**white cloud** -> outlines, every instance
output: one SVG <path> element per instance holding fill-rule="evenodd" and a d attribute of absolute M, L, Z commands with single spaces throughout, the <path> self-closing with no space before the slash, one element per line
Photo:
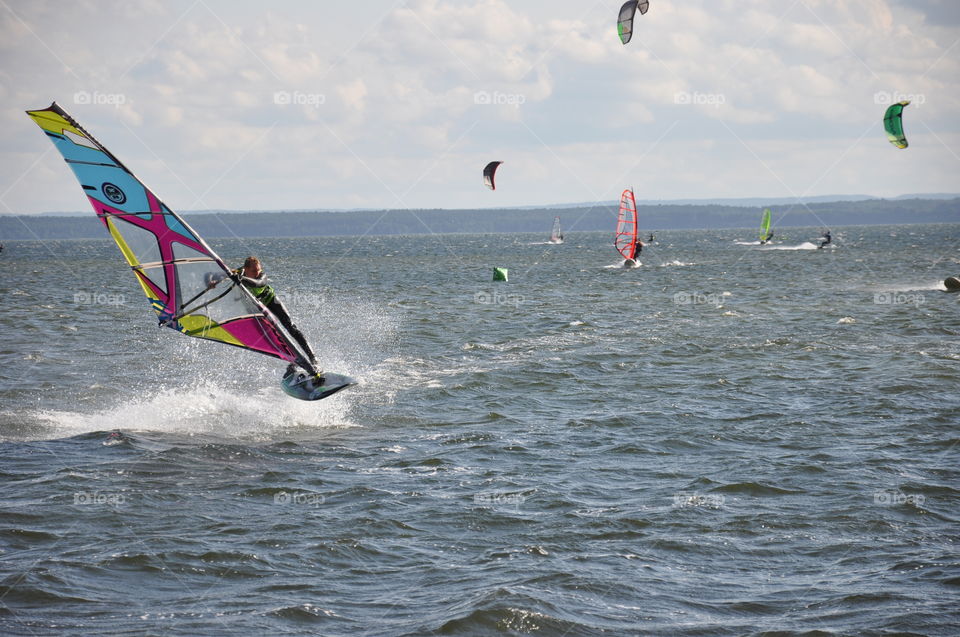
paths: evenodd
<path fill-rule="evenodd" d="M 893 196 L 901 191 L 957 191 L 955 149 L 941 140 L 955 140 L 960 99 L 957 24 L 929 19 L 921 10 L 940 11 L 930 2 L 907 6 L 893 0 L 766 0 L 659 2 L 637 20 L 634 41 L 623 47 L 615 35 L 615 7 L 560 0 L 508 3 L 503 0 L 371 0 L 361 4 L 293 2 L 265 7 L 217 0 L 116 1 L 65 6 L 31 2 L 0 15 L 0 122 L 9 133 L 0 149 L 0 190 L 8 207 L 18 211 L 83 208 L 73 184 L 45 165 L 23 173 L 47 147 L 20 111 L 58 99 L 168 201 L 189 202 L 213 186 L 198 206 L 224 208 L 389 206 L 416 182 L 403 202 L 416 207 L 554 203 L 617 195 L 621 185 L 611 183 L 627 165 L 643 164 L 648 197 L 783 195 L 786 187 L 765 168 L 771 165 L 795 191 L 817 184 L 815 194 L 856 191 Z M 883 107 L 875 96 L 883 91 L 922 95 L 907 114 L 911 149 L 893 156 L 878 126 Z M 509 163 L 502 185 L 492 197 L 477 192 L 480 166 L 494 156 Z M 124 96 L 122 105 L 74 104 L 71 96 L 78 92 Z M 875 179 L 879 153 L 897 162 L 897 179 Z M 826 178 L 820 173 L 843 157 Z"/>

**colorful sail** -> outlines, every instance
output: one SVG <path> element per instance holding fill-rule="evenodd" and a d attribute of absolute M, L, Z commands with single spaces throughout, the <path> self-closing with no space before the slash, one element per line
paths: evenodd
<path fill-rule="evenodd" d="M 624 190 L 621 196 L 615 240 L 615 246 L 619 253 L 626 259 L 634 259 L 637 239 L 637 210 L 633 190 L 628 188 Z"/>
<path fill-rule="evenodd" d="M 495 184 L 495 174 L 498 168 L 503 162 L 501 161 L 490 161 L 485 167 L 483 171 L 483 179 L 484 183 L 489 189 L 494 190 L 496 189 Z"/>
<path fill-rule="evenodd" d="M 903 108 L 911 103 L 906 100 L 890 105 L 885 112 L 883 123 L 886 133 L 891 144 L 900 149 L 907 149 L 908 143 L 903 129 L 902 116 Z"/>
<path fill-rule="evenodd" d="M 233 273 L 224 262 L 182 218 L 170 209 L 113 155 L 54 102 L 48 109 L 27 112 L 52 141 L 76 176 L 95 212 L 117 244 L 146 295 L 162 326 L 169 327 L 189 336 L 225 343 L 295 363 L 312 372 L 313 366 L 280 328 L 272 314 L 242 286 L 229 277 Z"/>
<path fill-rule="evenodd" d="M 642 15 L 646 13 L 649 7 L 649 0 L 629 0 L 622 5 L 618 15 L 618 34 L 624 46 L 632 39 L 633 26 L 635 15 L 638 10 Z"/>
<path fill-rule="evenodd" d="M 771 213 L 769 209 L 765 209 L 762 215 L 760 231 L 760 241 L 763 242 L 769 240 L 771 220 Z"/>
<path fill-rule="evenodd" d="M 560 230 L 560 217 L 556 215 L 554 222 L 551 233 L 550 242 L 555 243 L 561 243 L 563 239 Z"/>

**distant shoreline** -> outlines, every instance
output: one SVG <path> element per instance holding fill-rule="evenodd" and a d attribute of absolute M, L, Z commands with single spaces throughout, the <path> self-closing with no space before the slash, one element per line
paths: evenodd
<path fill-rule="evenodd" d="M 603 204 L 565 208 L 483 209 L 370 210 L 343 212 L 318 211 L 276 212 L 204 212 L 182 213 L 183 218 L 204 238 L 259 237 L 382 236 L 435 234 L 534 233 L 548 235 L 555 216 L 560 216 L 564 234 L 613 230 L 617 214 L 617 204 Z M 799 204 L 767 205 L 773 213 L 773 228 L 916 224 L 937 223 L 960 223 L 960 197 L 950 199 L 876 199 Z M 637 205 L 642 231 L 751 228 L 759 226 L 761 207 L 681 204 Z M 91 211 L 89 215 L 0 215 L 0 241 L 99 238 L 106 236 L 103 225 Z"/>

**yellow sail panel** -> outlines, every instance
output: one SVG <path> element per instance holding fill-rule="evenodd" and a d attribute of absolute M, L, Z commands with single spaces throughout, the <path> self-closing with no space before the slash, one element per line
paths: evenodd
<path fill-rule="evenodd" d="M 66 136 L 76 143 L 96 149 L 96 146 L 83 131 L 69 122 L 61 115 L 48 109 L 36 111 L 27 111 L 27 114 L 44 130 L 56 134 Z"/>
<path fill-rule="evenodd" d="M 221 327 L 217 323 L 202 315 L 187 315 L 179 319 L 181 330 L 184 334 L 191 336 L 219 341 L 234 345 L 244 347 L 243 343 Z"/>

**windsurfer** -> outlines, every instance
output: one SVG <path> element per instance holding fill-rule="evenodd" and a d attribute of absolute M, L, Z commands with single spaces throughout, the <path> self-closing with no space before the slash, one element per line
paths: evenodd
<path fill-rule="evenodd" d="M 635 244 L 635 248 L 633 258 L 635 260 L 638 258 L 642 251 L 644 243 L 638 238 Z"/>
<path fill-rule="evenodd" d="M 285 307 L 277 297 L 273 287 L 267 284 L 267 277 L 258 258 L 250 255 L 244 262 L 243 266 L 233 271 L 229 278 L 241 284 L 277 318 L 283 326 L 296 341 L 307 355 L 312 365 L 316 365 L 316 357 L 301 331 L 292 321 Z M 208 277 L 208 287 L 214 286 L 224 275 Z"/>
<path fill-rule="evenodd" d="M 245 261 L 243 267 L 234 271 L 240 275 L 240 282 L 262 303 L 274 314 L 284 327 L 295 339 L 307 355 L 312 364 L 316 365 L 316 357 L 301 331 L 292 321 L 282 302 L 276 297 L 276 293 L 271 286 L 267 284 L 267 277 L 258 258 L 253 256 L 248 256 Z"/>
<path fill-rule="evenodd" d="M 772 240 L 775 233 L 771 230 L 762 240 L 761 238 L 760 244 L 763 245 L 768 242 Z"/>
<path fill-rule="evenodd" d="M 818 247 L 818 249 L 822 249 L 826 245 L 830 244 L 832 240 L 830 231 L 826 230 L 823 235 L 823 240 Z"/>

